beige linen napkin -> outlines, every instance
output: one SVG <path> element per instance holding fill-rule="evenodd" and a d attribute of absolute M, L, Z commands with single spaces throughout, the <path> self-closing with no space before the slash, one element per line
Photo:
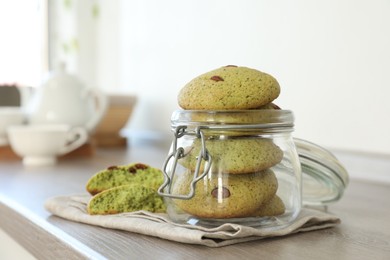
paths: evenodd
<path fill-rule="evenodd" d="M 304 208 L 296 220 L 290 225 L 284 228 L 278 230 L 268 229 L 261 229 L 235 224 L 227 223 L 215 228 L 208 228 L 186 224 L 181 224 L 173 223 L 166 214 L 159 214 L 143 211 L 110 215 L 89 215 L 86 210 L 86 206 L 91 196 L 86 194 L 78 195 L 60 196 L 48 199 L 45 204 L 45 208 L 53 214 L 66 219 L 78 222 L 90 224 L 107 228 L 123 230 L 162 238 L 184 243 L 205 245 L 211 247 L 219 247 L 237 243 L 261 239 L 269 237 L 276 237 L 301 232 L 321 229 L 334 226 L 340 222 L 339 218 L 335 216 L 321 211 Z"/>

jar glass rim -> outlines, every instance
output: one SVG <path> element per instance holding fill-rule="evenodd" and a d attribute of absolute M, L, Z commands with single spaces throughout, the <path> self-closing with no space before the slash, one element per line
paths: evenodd
<path fill-rule="evenodd" d="M 230 124 L 234 125 L 241 124 L 253 125 L 258 124 L 273 124 L 293 127 L 294 123 L 294 116 L 291 110 L 258 109 L 246 110 L 185 110 L 179 109 L 172 112 L 171 121 L 173 127 L 180 125 L 224 124 L 222 125 Z"/>

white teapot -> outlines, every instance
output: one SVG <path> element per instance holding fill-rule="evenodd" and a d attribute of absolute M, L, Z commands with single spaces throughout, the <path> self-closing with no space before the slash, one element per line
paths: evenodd
<path fill-rule="evenodd" d="M 86 88 L 77 76 L 69 75 L 65 70 L 65 66 L 61 65 L 58 69 L 54 70 L 49 77 L 40 88 L 38 88 L 32 97 L 28 106 L 29 113 L 28 118 L 30 124 L 45 124 L 50 123 L 63 124 L 67 124 L 71 126 L 84 127 L 89 133 L 93 132 L 97 125 L 101 120 L 107 109 L 107 98 L 99 89 Z"/>

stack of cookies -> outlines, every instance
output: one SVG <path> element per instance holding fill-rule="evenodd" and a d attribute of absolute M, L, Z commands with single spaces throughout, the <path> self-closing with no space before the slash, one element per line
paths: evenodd
<path fill-rule="evenodd" d="M 221 219 L 272 216 L 283 214 L 285 210 L 284 202 L 277 196 L 278 182 L 272 167 L 278 164 L 283 158 L 283 152 L 273 141 L 270 137 L 258 135 L 240 135 L 240 130 L 223 136 L 214 134 L 206 136 L 205 145 L 212 158 L 212 165 L 207 175 L 196 184 L 194 197 L 188 200 L 174 199 L 175 204 L 183 211 L 199 218 Z M 185 110 L 230 111 L 243 111 L 257 109 L 280 109 L 272 102 L 280 95 L 280 87 L 275 78 L 270 75 L 254 69 L 229 65 L 203 74 L 195 78 L 182 88 L 178 97 L 179 106 Z M 202 148 L 202 142 L 196 138 L 185 150 L 185 156 L 178 161 L 186 170 L 175 178 L 172 190 L 173 194 L 188 194 L 190 190 L 190 184 L 193 180 L 197 159 Z M 199 172 L 203 172 L 205 164 L 201 164 Z"/>

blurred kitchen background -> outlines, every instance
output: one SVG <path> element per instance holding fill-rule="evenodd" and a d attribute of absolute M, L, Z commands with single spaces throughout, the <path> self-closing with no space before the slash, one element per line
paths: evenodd
<path fill-rule="evenodd" d="M 0 85 L 13 85 L 39 87 L 47 76 L 59 63 L 65 63 L 68 71 L 77 75 L 91 88 L 97 88 L 114 97 L 133 95 L 138 101 L 124 132 L 132 138 L 143 138 L 170 143 L 170 118 L 172 111 L 178 108 L 177 95 L 182 86 L 201 73 L 229 64 L 252 67 L 276 76 L 283 90 L 276 102 L 281 108 L 294 110 L 296 118 L 295 136 L 309 140 L 335 151 L 352 151 L 357 154 L 370 154 L 374 157 L 390 158 L 390 0 L 333 0 L 323 1 L 301 0 L 276 0 L 272 1 L 256 0 L 85 0 L 0 0 Z M 368 168 L 362 168 L 360 163 L 343 156 L 343 162 L 350 166 L 357 177 L 374 179 L 371 168 L 386 169 L 387 165 L 383 166 L 373 165 Z M 13 242 L 0 229 L 0 239 L 14 258 L 18 252 L 18 259 L 33 259 L 21 247 Z M 389 181 L 388 171 L 376 179 Z"/>
<path fill-rule="evenodd" d="M 276 102 L 281 108 L 294 110 L 296 118 L 295 136 L 306 139 L 331 149 L 390 155 L 390 0 L 335 0 L 321 1 L 299 0 L 292 1 L 236 0 L 169 0 L 165 1 L 153 0 L 144 1 L 138 0 L 0 0 L 0 84 L 16 84 L 26 86 L 39 87 L 47 73 L 61 62 L 65 63 L 69 71 L 77 75 L 90 87 L 99 88 L 109 95 L 133 95 L 137 97 L 137 103 L 133 114 L 126 127 L 125 133 L 138 138 L 148 138 L 171 141 L 170 116 L 177 107 L 177 95 L 182 86 L 199 74 L 229 64 L 252 67 L 276 76 L 283 90 Z"/>

